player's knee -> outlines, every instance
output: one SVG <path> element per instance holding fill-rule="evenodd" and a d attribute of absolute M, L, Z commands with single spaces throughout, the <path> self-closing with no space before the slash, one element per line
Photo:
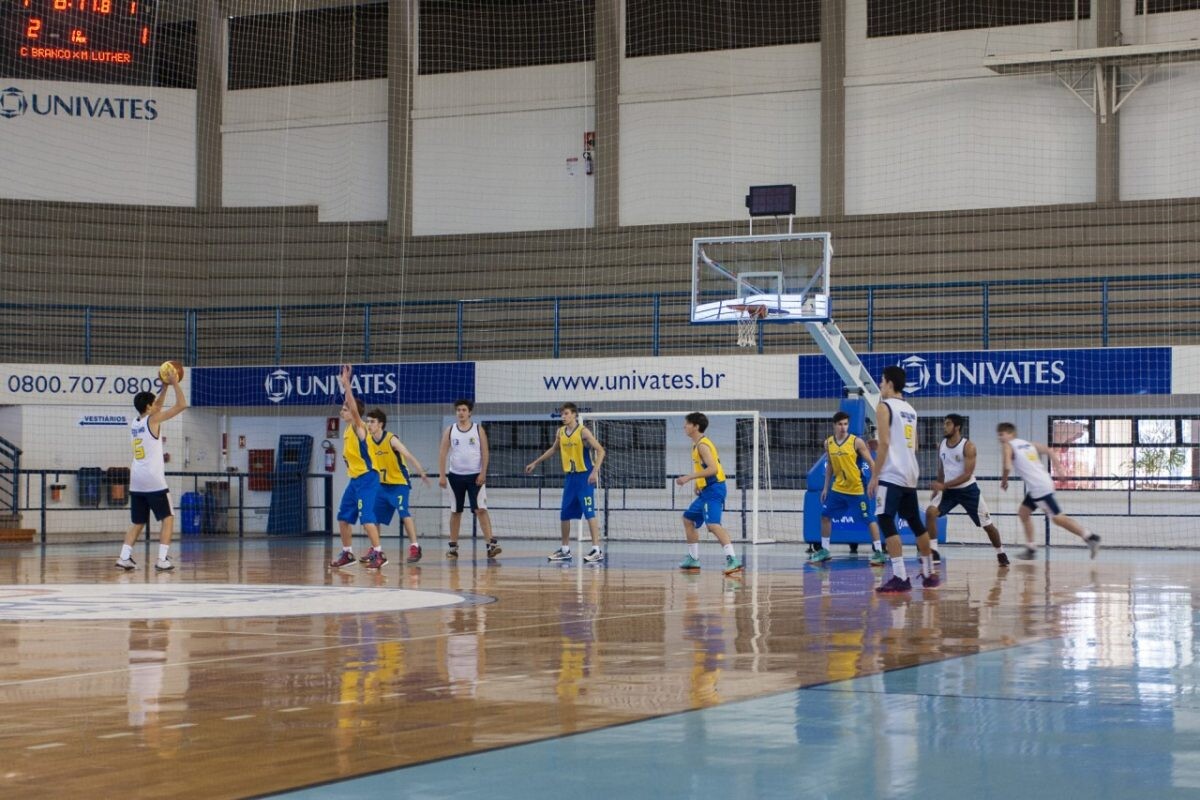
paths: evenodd
<path fill-rule="evenodd" d="M 879 525 L 883 538 L 887 539 L 891 537 L 900 535 L 893 518 L 889 516 L 884 516 L 879 519 Z"/>

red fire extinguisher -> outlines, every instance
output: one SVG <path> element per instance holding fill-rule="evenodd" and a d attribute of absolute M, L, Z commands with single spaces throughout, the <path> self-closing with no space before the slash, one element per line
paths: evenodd
<path fill-rule="evenodd" d="M 336 454 L 334 446 L 330 440 L 326 439 L 321 443 L 324 450 L 324 468 L 326 472 L 333 473 L 336 469 Z"/>

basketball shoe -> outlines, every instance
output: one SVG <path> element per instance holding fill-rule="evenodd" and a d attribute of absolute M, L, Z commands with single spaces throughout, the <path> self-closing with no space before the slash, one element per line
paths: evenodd
<path fill-rule="evenodd" d="M 743 565 L 740 559 L 735 556 L 728 556 L 727 555 L 723 572 L 725 575 L 729 575 L 743 571 Z"/>
<path fill-rule="evenodd" d="M 605 557 L 603 551 L 598 547 L 594 547 L 584 556 L 583 561 L 586 563 L 598 563 L 603 561 Z"/>
<path fill-rule="evenodd" d="M 876 588 L 876 592 L 882 594 L 893 594 L 907 592 L 911 591 L 912 588 L 910 580 L 901 580 L 894 576 L 884 584 Z"/>
<path fill-rule="evenodd" d="M 330 564 L 331 567 L 338 568 L 348 566 L 357 563 L 356 560 L 351 551 L 343 550 L 337 558 L 333 560 Z M 364 564 L 369 556 L 369 555 L 363 559 Z"/>
<path fill-rule="evenodd" d="M 166 558 L 158 559 L 155 564 L 155 569 L 160 572 L 170 571 L 174 569 L 174 566 L 169 557 Z"/>
<path fill-rule="evenodd" d="M 569 549 L 561 547 L 552 552 L 548 557 L 548 561 L 567 561 L 573 558 L 572 554 Z"/>
<path fill-rule="evenodd" d="M 869 560 L 870 565 L 874 567 L 881 567 L 888 563 L 888 558 L 884 552 L 880 550 L 873 550 Z"/>
<path fill-rule="evenodd" d="M 499 555 L 502 551 L 497 539 L 493 538 L 489 541 L 487 548 L 487 558 L 494 558 Z"/>
<path fill-rule="evenodd" d="M 701 562 L 689 554 L 680 562 L 679 567 L 680 569 L 686 571 L 700 571 L 701 567 Z"/>
<path fill-rule="evenodd" d="M 122 558 L 117 560 L 115 564 L 116 568 L 120 568 L 124 570 L 132 570 L 136 568 L 136 562 L 131 558 Z"/>
<path fill-rule="evenodd" d="M 830 552 L 822 546 L 810 555 L 808 561 L 813 564 L 820 563 L 830 560 L 832 557 Z"/>
<path fill-rule="evenodd" d="M 407 563 L 416 563 L 420 561 L 422 557 L 422 548 L 418 543 L 410 545 L 407 559 Z"/>

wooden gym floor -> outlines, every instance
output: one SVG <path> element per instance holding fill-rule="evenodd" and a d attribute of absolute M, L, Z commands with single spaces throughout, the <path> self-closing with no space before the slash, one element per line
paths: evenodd
<path fill-rule="evenodd" d="M 4 546 L 0 551 L 0 797 L 237 798 L 305 789 L 304 797 L 603 797 L 994 796 L 1121 797 L 1141 786 L 1163 797 L 1200 797 L 1200 700 L 1196 629 L 1200 553 L 1103 551 L 1095 562 L 1067 548 L 1001 569 L 988 548 L 947 548 L 943 587 L 902 597 L 875 596 L 879 572 L 841 547 L 830 567 L 811 568 L 799 546 L 745 548 L 746 574 L 724 579 L 717 545 L 702 543 L 700 575 L 677 571 L 683 545 L 613 544 L 605 566 L 547 563 L 552 543 L 509 540 L 495 562 L 468 541 L 458 562 L 445 561 L 442 541 L 428 540 L 424 561 L 406 566 L 394 538 L 383 573 L 326 567 L 334 552 L 327 540 L 213 541 L 175 545 L 176 572 L 116 571 L 113 546 Z M 139 546 L 140 565 L 154 560 Z"/>

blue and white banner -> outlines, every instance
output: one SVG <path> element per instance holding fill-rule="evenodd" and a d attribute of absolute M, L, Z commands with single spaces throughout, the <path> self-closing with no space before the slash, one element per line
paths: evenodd
<path fill-rule="evenodd" d="M 190 370 L 192 405 L 200 407 L 306 406 L 339 404 L 344 400 L 339 378 L 341 365 L 303 365 L 274 367 L 196 368 Z M 369 405 L 425 404 L 430 403 L 449 404 L 460 398 L 475 399 L 475 365 L 472 361 L 446 363 L 384 364 L 355 365 L 352 386 L 355 395 Z"/>
<path fill-rule="evenodd" d="M 904 394 L 920 397 L 1094 395 L 1167 395 L 1172 393 L 1172 353 L 1169 347 L 1103 348 L 1092 349 L 913 352 L 861 355 L 860 359 L 877 382 L 886 366 L 897 365 L 905 369 L 907 380 Z M 825 356 L 799 356 L 799 398 L 841 397 L 843 383 Z"/>

